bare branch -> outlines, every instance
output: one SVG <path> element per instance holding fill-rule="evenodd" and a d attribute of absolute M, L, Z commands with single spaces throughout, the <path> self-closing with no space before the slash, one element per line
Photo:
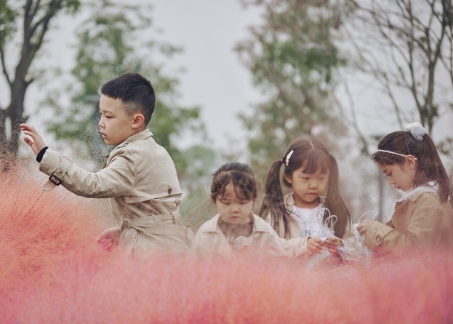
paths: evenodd
<path fill-rule="evenodd" d="M 42 18 L 36 22 L 31 26 L 31 30 L 32 34 L 35 34 L 36 30 L 42 25 L 43 26 L 47 26 L 50 20 L 61 7 L 62 3 L 62 0 L 59 0 L 52 3 L 52 6 L 49 7 L 48 10 Z M 41 34 L 45 34 L 45 31 L 41 31 Z"/>
<path fill-rule="evenodd" d="M 8 72 L 6 68 L 5 56 L 4 53 L 3 48 L 0 48 L 1 61 L 3 73 L 10 87 L 12 86 L 11 78 L 10 77 Z"/>
<path fill-rule="evenodd" d="M 369 155 L 368 148 L 368 142 L 363 134 L 360 129 L 358 124 L 355 106 L 354 100 L 350 90 L 349 86 L 344 78 L 340 75 L 340 77 L 344 86 L 345 86 L 346 94 L 348 98 L 349 104 L 351 108 L 351 124 L 357 135 L 360 141 L 361 142 L 366 154 Z M 342 107 L 342 105 L 338 98 L 334 98 L 339 106 Z"/>

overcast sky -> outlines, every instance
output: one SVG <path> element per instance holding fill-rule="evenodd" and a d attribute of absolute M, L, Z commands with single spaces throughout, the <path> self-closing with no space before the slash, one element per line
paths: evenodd
<path fill-rule="evenodd" d="M 249 109 L 250 105 L 260 101 L 262 94 L 252 86 L 250 72 L 242 65 L 233 49 L 237 42 L 250 36 L 247 27 L 260 24 L 260 14 L 255 6 L 244 9 L 238 0 L 153 0 L 154 9 L 152 14 L 154 26 L 162 30 L 161 39 L 183 48 L 183 52 L 170 60 L 169 66 L 174 68 L 183 67 L 186 72 L 178 74 L 181 97 L 179 103 L 183 105 L 199 105 L 202 109 L 202 117 L 207 126 L 208 133 L 215 147 L 224 148 L 228 146 L 228 138 L 242 139 L 245 134 L 237 117 L 238 113 Z M 382 95 L 373 90 L 373 81 L 360 79 L 355 75 L 349 75 L 350 89 L 354 98 L 359 124 L 364 133 L 382 134 L 398 129 L 394 116 L 382 108 L 386 105 Z M 74 51 L 72 47 L 75 43 L 75 28 L 81 22 L 61 16 L 56 22 L 57 30 L 51 30 L 40 60 L 40 67 L 60 66 L 68 72 L 74 62 Z M 33 114 L 43 92 L 34 85 L 26 95 L 27 112 Z M 445 132 L 452 121 L 451 116 L 439 122 L 438 130 Z M 6 88 L 2 84 L 0 103 L 7 104 Z M 47 116 L 42 112 L 38 115 L 29 120 L 38 124 Z M 347 104 L 345 89 L 338 88 L 339 98 Z M 409 100 L 407 106 L 414 105 Z"/>

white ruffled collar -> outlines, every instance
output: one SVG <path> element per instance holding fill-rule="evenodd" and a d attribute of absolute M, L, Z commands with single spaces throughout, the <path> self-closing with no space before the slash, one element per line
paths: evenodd
<path fill-rule="evenodd" d="M 396 200 L 396 202 L 401 202 L 408 199 L 413 196 L 413 195 L 418 194 L 429 192 L 435 193 L 437 196 L 438 185 L 435 181 L 431 181 L 426 184 L 425 185 L 414 188 L 411 189 L 403 193 L 402 197 Z"/>

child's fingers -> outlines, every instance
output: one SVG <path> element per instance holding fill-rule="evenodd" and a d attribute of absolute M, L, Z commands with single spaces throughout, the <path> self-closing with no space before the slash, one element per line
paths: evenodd
<path fill-rule="evenodd" d="M 330 247 L 336 247 L 340 245 L 341 244 L 341 240 L 339 238 L 335 237 L 330 237 L 325 240 L 324 245 Z"/>
<path fill-rule="evenodd" d="M 321 245 L 316 243 L 317 242 L 313 242 L 313 244 L 311 244 L 309 249 L 314 253 L 321 253 L 322 249 L 322 246 Z"/>
<path fill-rule="evenodd" d="M 322 244 L 323 243 L 322 240 L 318 237 L 313 237 L 310 239 L 314 242 L 319 243 L 317 244 Z"/>
<path fill-rule="evenodd" d="M 103 250 L 109 252 L 112 250 L 112 245 L 113 244 L 109 243 L 103 246 Z"/>
<path fill-rule="evenodd" d="M 366 232 L 365 226 L 361 224 L 360 223 L 357 227 L 357 230 L 360 235 L 364 235 Z"/>
<path fill-rule="evenodd" d="M 32 146 L 34 144 L 33 140 L 28 137 L 24 137 L 24 141 L 30 146 Z"/>
<path fill-rule="evenodd" d="M 36 129 L 31 125 L 27 124 L 20 124 L 20 128 L 25 131 L 28 131 L 36 133 Z"/>

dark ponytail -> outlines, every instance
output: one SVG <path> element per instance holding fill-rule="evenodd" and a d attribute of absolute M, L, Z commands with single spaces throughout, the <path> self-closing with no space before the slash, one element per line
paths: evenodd
<path fill-rule="evenodd" d="M 325 207 L 329 210 L 331 215 L 337 215 L 337 221 L 334 226 L 335 235 L 338 237 L 343 238 L 348 224 L 350 223 L 350 215 L 349 211 L 344 202 L 341 196 L 339 188 L 339 178 L 338 165 L 336 160 L 333 156 L 329 154 L 329 160 L 330 164 L 329 171 L 329 176 L 327 188 L 327 195 L 325 205 Z M 327 212 L 324 216 L 324 218 L 328 217 Z"/>
<path fill-rule="evenodd" d="M 285 238 L 289 238 L 289 215 L 284 203 L 283 194 L 280 182 L 280 169 L 282 164 L 282 160 L 278 160 L 273 163 L 269 171 L 265 187 L 265 195 L 259 214 L 262 218 L 266 217 L 269 212 L 271 215 L 271 223 L 275 231 L 279 234 L 279 220 L 283 219 Z"/>

